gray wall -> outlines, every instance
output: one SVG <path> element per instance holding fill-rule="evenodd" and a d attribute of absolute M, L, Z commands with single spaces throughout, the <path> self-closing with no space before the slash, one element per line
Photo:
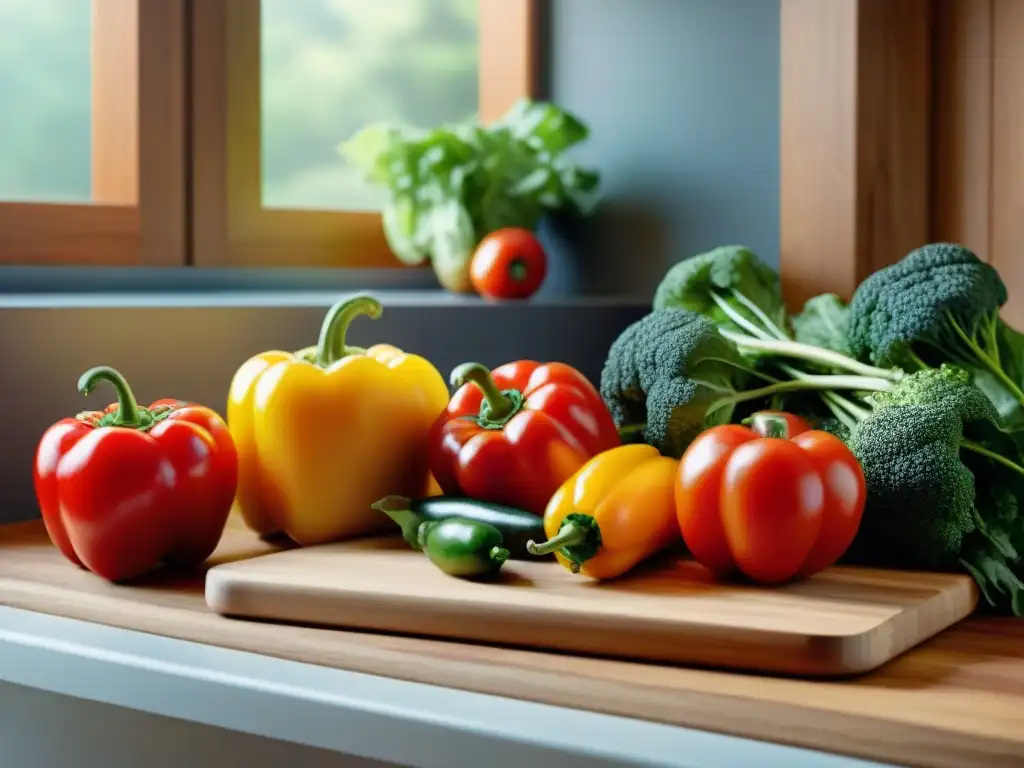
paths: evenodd
<path fill-rule="evenodd" d="M 597 222 L 573 234 L 581 266 L 579 283 L 584 291 L 648 297 L 665 270 L 679 260 L 718 245 L 740 243 L 753 247 L 769 264 L 778 264 L 779 216 L 779 121 L 780 9 L 778 0 L 553 0 L 548 22 L 549 62 L 547 90 L 555 101 L 580 115 L 592 126 L 592 136 L 578 156 L 604 171 L 606 202 Z"/>

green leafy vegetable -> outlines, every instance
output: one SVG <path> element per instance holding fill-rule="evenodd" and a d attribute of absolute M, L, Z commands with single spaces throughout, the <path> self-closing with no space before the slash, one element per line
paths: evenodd
<path fill-rule="evenodd" d="M 742 356 L 748 374 L 732 380 L 732 392 L 697 397 L 692 389 L 679 390 L 683 407 L 646 397 L 647 421 L 657 418 L 670 425 L 683 413 L 691 431 L 656 428 L 647 440 L 674 456 L 703 416 L 705 425 L 722 421 L 729 407 L 771 394 L 764 404 L 788 405 L 849 443 L 864 469 L 869 495 L 861 527 L 847 559 L 902 568 L 966 569 L 990 604 L 999 610 L 1024 615 L 1024 410 L 1020 388 L 1024 366 L 1024 336 L 998 317 L 1007 292 L 997 272 L 961 247 L 939 244 L 922 248 L 865 281 L 848 306 L 831 294 L 814 297 L 788 322 L 781 318 L 772 278 L 749 251 L 732 247 L 717 249 L 671 269 L 658 288 L 654 314 L 676 306 L 702 315 Z M 686 333 L 709 334 L 708 327 L 691 321 L 676 328 L 672 348 L 687 349 Z M 671 360 L 663 341 L 638 335 L 628 343 L 649 345 L 651 360 Z M 619 381 L 610 378 L 602 393 L 613 402 Z M 676 441 L 660 441 L 665 433 L 683 436 Z M 621 417 L 640 418 L 635 411 Z"/>
<path fill-rule="evenodd" d="M 600 174 L 575 163 L 563 153 L 587 139 L 588 128 L 574 116 L 549 103 L 520 100 L 503 118 L 486 127 L 473 122 L 449 124 L 430 129 L 384 124 L 369 125 L 338 148 L 345 159 L 362 172 L 368 180 L 389 190 L 390 199 L 383 212 L 384 232 L 391 249 L 404 263 L 416 265 L 432 261 L 442 283 L 454 291 L 468 289 L 468 263 L 477 244 L 486 234 L 505 227 L 522 227 L 534 230 L 545 213 L 564 211 L 574 215 L 589 215 L 596 203 Z"/>
<path fill-rule="evenodd" d="M 1007 328 L 999 316 L 1000 309 L 1007 300 L 1007 290 L 997 271 L 965 247 L 947 243 L 935 243 L 917 249 L 895 264 L 873 273 L 857 288 L 850 305 L 849 343 L 856 357 L 884 365 L 898 365 L 909 370 L 937 365 L 943 362 L 954 363 L 968 370 L 1008 420 L 1024 419 L 1017 411 L 1024 409 L 1024 392 L 1021 388 L 1019 355 L 1003 364 L 1003 350 L 1012 345 L 1019 347 L 1016 331 L 1012 342 L 1007 339 Z"/>
<path fill-rule="evenodd" d="M 822 294 L 808 299 L 801 312 L 791 319 L 795 339 L 799 342 L 814 345 L 846 355 L 852 354 L 847 339 L 849 323 L 849 309 L 845 302 L 835 294 Z"/>
<path fill-rule="evenodd" d="M 748 387 L 758 374 L 749 367 L 734 344 L 722 334 L 710 319 L 692 311 L 677 309 L 662 309 L 654 311 L 627 328 L 611 346 L 601 376 L 601 392 L 620 430 L 630 435 L 643 428 L 645 440 L 666 455 L 679 457 L 698 434 L 707 427 L 730 422 L 737 404 L 753 401 L 767 401 L 779 394 L 831 388 L 864 389 L 887 386 L 887 381 L 861 376 L 809 376 L 799 380 L 770 382 L 762 386 Z"/>
<path fill-rule="evenodd" d="M 737 331 L 745 330 L 742 320 L 760 322 L 764 319 L 781 327 L 787 323 L 778 275 L 749 249 L 742 246 L 723 246 L 679 262 L 668 271 L 656 289 L 653 305 L 654 309 L 685 309 L 706 315 L 719 325 Z"/>

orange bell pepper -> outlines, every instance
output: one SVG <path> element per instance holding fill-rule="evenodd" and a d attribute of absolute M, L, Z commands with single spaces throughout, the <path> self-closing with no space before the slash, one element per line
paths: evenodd
<path fill-rule="evenodd" d="M 428 360 L 385 344 L 362 348 L 345 345 L 345 332 L 354 318 L 362 314 L 378 319 L 384 310 L 372 296 L 360 295 L 333 305 L 324 319 L 317 346 L 294 353 L 271 351 L 254 356 L 239 369 L 232 381 L 227 411 L 229 427 L 239 454 L 239 483 L 236 505 L 248 526 L 263 535 L 282 531 L 299 544 L 317 544 L 390 529 L 393 525 L 370 505 L 389 493 L 418 497 L 431 491 L 427 454 L 429 429 L 448 403 L 448 388 L 443 377 Z"/>
<path fill-rule="evenodd" d="M 632 444 L 613 448 L 592 458 L 561 486 L 547 505 L 544 516 L 544 525 L 547 541 L 540 544 L 530 542 L 526 548 L 534 555 L 555 554 L 557 560 L 570 571 L 603 580 L 622 575 L 655 553 L 681 540 L 676 515 L 674 491 L 679 461 L 660 455 L 655 447 L 645 444 Z"/>

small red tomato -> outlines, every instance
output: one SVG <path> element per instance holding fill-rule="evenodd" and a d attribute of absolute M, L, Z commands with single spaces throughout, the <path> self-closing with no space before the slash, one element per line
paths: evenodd
<path fill-rule="evenodd" d="M 682 535 L 694 558 L 721 577 L 736 570 L 761 583 L 779 583 L 795 577 L 805 577 L 831 566 L 844 554 L 857 533 L 866 499 L 865 481 L 861 467 L 848 447 L 832 434 L 808 429 L 790 438 L 788 414 L 761 413 L 752 420 L 752 426 L 726 425 L 704 431 L 689 447 L 681 459 L 676 490 L 677 517 Z"/>
<path fill-rule="evenodd" d="M 473 256 L 470 267 L 470 279 L 475 290 L 482 296 L 493 299 L 526 299 L 537 291 L 545 279 L 547 266 L 547 259 L 544 249 L 535 235 L 529 230 L 522 228 L 504 228 L 488 234 L 479 244 Z"/>

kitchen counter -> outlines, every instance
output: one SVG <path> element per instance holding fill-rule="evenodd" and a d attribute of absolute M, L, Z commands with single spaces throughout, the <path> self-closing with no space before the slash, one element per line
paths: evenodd
<path fill-rule="evenodd" d="M 348 632 L 223 619 L 205 608 L 201 573 L 165 572 L 131 586 L 114 586 L 71 566 L 51 547 L 39 522 L 0 527 L 0 622 L 0 681 L 404 765 L 559 765 L 757 766 L 852 768 L 868 762 L 955 768 L 1024 766 L 1024 620 L 976 618 L 964 622 L 869 675 L 851 681 L 815 682 L 577 657 L 414 638 Z M 220 563 L 272 551 L 270 546 L 232 525 L 211 563 Z"/>

